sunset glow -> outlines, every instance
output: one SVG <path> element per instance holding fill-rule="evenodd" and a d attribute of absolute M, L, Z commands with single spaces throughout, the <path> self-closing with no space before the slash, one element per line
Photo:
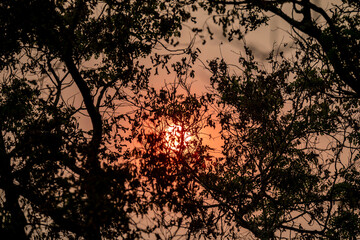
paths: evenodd
<path fill-rule="evenodd" d="M 179 150 L 180 146 L 182 145 L 187 146 L 190 142 L 192 138 L 191 133 L 186 131 L 186 132 L 182 130 L 182 127 L 178 125 L 172 125 L 174 126 L 169 126 L 165 131 L 165 135 L 166 145 L 170 148 L 174 150 Z"/>

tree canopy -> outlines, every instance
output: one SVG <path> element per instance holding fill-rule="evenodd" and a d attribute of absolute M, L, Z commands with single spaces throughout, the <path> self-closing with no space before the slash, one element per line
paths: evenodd
<path fill-rule="evenodd" d="M 310 0 L 202 1 L 153 0 L 139 1 L 94 1 L 71 0 L 65 1 L 9 0 L 0 2 L 0 131 L 0 205 L 1 235 L 22 239 L 137 239 L 141 238 L 172 239 L 237 239 L 247 237 L 261 239 L 355 239 L 360 236 L 359 196 L 360 190 L 359 147 L 359 46 L 360 6 L 357 1 L 335 1 L 326 6 Z M 216 25 L 220 26 L 227 41 L 235 41 L 264 26 L 277 16 L 290 26 L 293 43 L 278 43 L 265 60 L 256 59 L 251 48 L 245 44 L 237 65 L 229 64 L 222 56 L 204 61 L 194 39 L 200 35 L 206 44 L 218 37 L 212 27 L 197 26 L 197 14 L 208 14 Z M 208 92 L 203 94 L 192 90 L 190 80 L 198 77 L 199 63 L 211 74 Z M 152 84 L 160 69 L 175 75 L 175 81 L 155 89 Z M 183 27 L 190 24 L 195 37 L 188 47 L 180 49 L 179 44 Z M 217 131 L 222 141 L 215 148 L 206 144 L 207 130 Z M 282 52 L 286 44 L 291 44 L 291 53 Z"/>
<path fill-rule="evenodd" d="M 238 73 L 234 73 L 234 66 L 226 64 L 226 60 L 218 59 L 209 62 L 208 67 L 212 73 L 211 82 L 215 94 L 206 102 L 215 108 L 216 119 L 203 119 L 211 127 L 215 120 L 221 127 L 220 133 L 224 143 L 221 149 L 223 156 L 217 158 L 203 170 L 189 164 L 195 160 L 192 155 L 182 155 L 175 161 L 170 158 L 162 162 L 176 165 L 185 160 L 182 165 L 187 171 L 180 173 L 179 167 L 169 173 L 183 176 L 190 172 L 189 184 L 197 184 L 198 194 L 192 195 L 190 206 L 195 206 L 197 213 L 193 220 L 199 231 L 207 237 L 230 235 L 242 228 L 248 229 L 256 238 L 267 239 L 296 237 L 303 239 L 322 239 L 356 238 L 359 234 L 359 213 L 357 196 L 359 175 L 358 160 L 358 75 L 358 59 L 353 51 L 358 50 L 359 14 L 358 3 L 350 1 L 337 1 L 325 9 L 310 1 L 211 1 L 203 6 L 213 18 L 214 22 L 222 27 L 224 35 L 231 41 L 243 38 L 246 33 L 267 24 L 273 16 L 278 16 L 290 25 L 293 51 L 290 57 L 282 51 L 282 44 L 268 55 L 266 66 L 255 60 L 251 49 L 245 46 L 245 53 L 239 58 Z M 162 151 L 142 157 L 150 163 L 163 156 Z M 167 184 L 162 190 L 180 192 L 185 188 Z M 224 233 L 221 223 L 228 224 L 230 232 Z M 188 207 L 180 213 L 192 215 L 186 211 L 193 208 Z M 202 159 L 210 159 L 202 151 Z M 164 113 L 170 119 L 172 114 Z M 155 173 L 160 169 L 155 167 Z M 149 142 L 155 141 L 150 137 Z"/>
<path fill-rule="evenodd" d="M 114 238 L 135 238 L 140 230 L 134 226 L 130 213 L 142 214 L 147 211 L 147 206 L 143 204 L 137 189 L 139 184 L 134 165 L 126 152 L 126 138 L 124 122 L 132 120 L 130 115 L 118 114 L 120 105 L 131 101 L 131 93 L 135 94 L 148 86 L 149 69 L 139 63 L 139 59 L 147 56 L 160 40 L 169 42 L 180 33 L 181 23 L 189 18 L 189 14 L 180 7 L 178 3 L 171 1 L 35 1 L 4 1 L 0 2 L 1 62 L 1 146 L 1 188 L 2 192 L 1 211 L 2 220 L 1 234 L 7 234 L 19 239 L 34 238 L 44 238 L 83 237 L 87 239 Z M 83 119 L 83 124 L 78 123 Z"/>

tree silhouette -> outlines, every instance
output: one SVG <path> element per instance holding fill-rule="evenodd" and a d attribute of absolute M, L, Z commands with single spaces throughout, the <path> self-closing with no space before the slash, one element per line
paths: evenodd
<path fill-rule="evenodd" d="M 272 71 L 268 72 L 255 61 L 250 50 L 246 49 L 246 56 L 241 58 L 239 66 L 243 73 L 239 75 L 230 74 L 229 66 L 223 61 L 214 61 L 209 64 L 213 73 L 212 82 L 220 97 L 219 103 L 222 107 L 219 112 L 225 143 L 223 149 L 224 161 L 213 175 L 210 182 L 214 185 L 204 187 L 217 193 L 217 201 L 236 223 L 249 230 L 259 239 L 268 239 L 289 237 L 289 233 L 301 238 L 328 238 L 332 239 L 347 238 L 354 239 L 359 236 L 359 206 L 355 196 L 358 192 L 359 175 L 358 160 L 359 149 L 358 142 L 358 85 L 359 79 L 358 72 L 359 61 L 357 56 L 359 24 L 359 4 L 354 1 L 340 1 L 332 5 L 330 9 L 324 9 L 307 0 L 301 1 L 211 1 L 206 7 L 209 12 L 215 10 L 219 15 L 214 21 L 220 25 L 230 40 L 267 22 L 270 17 L 264 13 L 269 12 L 282 18 L 292 27 L 296 50 L 292 59 L 288 61 L 280 51 L 278 57 L 273 51 L 268 58 Z M 286 4 L 290 11 L 285 10 Z"/>
<path fill-rule="evenodd" d="M 135 238 L 141 231 L 149 232 L 149 230 L 137 228 L 130 214 L 141 215 L 147 212 L 147 205 L 142 202 L 137 191 L 139 184 L 135 165 L 130 160 L 125 144 L 131 140 L 125 132 L 127 122 L 132 121 L 130 114 L 118 114 L 119 108 L 124 102 L 130 103 L 133 97 L 148 85 L 149 70 L 139 63 L 140 58 L 148 56 L 160 40 L 171 43 L 179 33 L 181 23 L 189 18 L 189 14 L 174 1 L 37 1 L 20 1 L 2 1 L 0 5 L 1 59 L 0 63 L 2 80 L 0 104 L 1 154 L 0 186 L 1 190 L 1 234 L 18 239 L 35 238 L 76 238 L 83 237 L 87 239 L 114 238 Z"/>
<path fill-rule="evenodd" d="M 359 200 L 359 106 L 359 3 L 355 1 L 340 1 L 327 10 L 308 0 L 268 1 L 174 1 L 170 0 L 122 1 L 39 1 L 5 0 L 0 3 L 0 64 L 1 74 L 0 97 L 0 197 L 1 235 L 21 239 L 51 238 L 58 239 L 136 239 L 150 237 L 158 238 L 213 239 L 219 238 L 240 239 L 242 228 L 260 239 L 298 238 L 303 239 L 354 239 L 360 235 Z M 211 92 L 201 95 L 193 92 L 187 79 L 196 77 L 194 69 L 201 53 L 192 42 L 187 49 L 171 50 L 164 45 L 176 46 L 185 20 L 191 20 L 195 25 L 193 31 L 197 36 L 206 31 L 196 26 L 196 9 L 203 8 L 221 28 L 230 42 L 267 23 L 275 13 L 292 27 L 293 55 L 287 58 L 280 50 L 271 52 L 265 63 L 256 61 L 250 49 L 246 46 L 237 66 L 227 64 L 225 59 L 214 59 L 203 65 L 211 72 Z M 175 73 L 176 81 L 159 89 L 149 87 L 150 75 L 160 67 Z M 216 154 L 204 141 L 207 128 L 218 129 L 223 143 Z M 164 54 L 152 54 L 154 47 L 161 45 L 168 51 Z M 147 57 L 151 58 L 153 68 L 149 68 L 140 62 Z M 182 59 L 171 63 L 171 57 L 181 55 Z M 217 36 L 208 28 L 211 39 Z"/>
<path fill-rule="evenodd" d="M 308 0 L 300 1 L 212 1 L 199 3 L 222 28 L 229 41 L 243 37 L 244 33 L 256 29 L 269 21 L 268 11 L 284 19 L 293 28 L 294 50 L 292 58 L 286 58 L 281 50 L 270 52 L 265 68 L 255 60 L 250 49 L 245 46 L 245 54 L 239 59 L 239 73 L 234 74 L 231 65 L 227 65 L 225 60 L 215 60 L 208 63 L 213 75 L 211 81 L 215 91 L 208 101 L 200 105 L 217 107 L 217 124 L 221 126 L 221 136 L 224 142 L 222 149 L 223 156 L 216 159 L 214 164 L 201 171 L 195 166 L 189 166 L 188 162 L 195 161 L 195 155 L 182 164 L 183 155 L 172 157 L 159 151 L 162 139 L 150 134 L 147 140 L 153 148 L 142 156 L 149 163 L 156 162 L 160 165 L 150 164 L 148 178 L 159 183 L 162 191 L 176 196 L 176 202 L 165 201 L 181 213 L 181 220 L 186 216 L 190 219 L 189 232 L 198 238 L 224 237 L 221 224 L 227 224 L 234 239 L 237 229 L 245 228 L 259 239 L 277 239 L 295 237 L 301 239 L 354 239 L 359 236 L 359 202 L 355 196 L 359 194 L 358 141 L 359 117 L 358 96 L 358 58 L 359 6 L 356 1 L 342 1 L 326 10 Z M 196 106 L 184 100 L 183 107 Z M 213 122 L 210 118 L 203 118 L 207 125 Z M 211 113 L 207 107 L 201 117 Z M 181 180 L 186 181 L 186 185 L 176 186 Z M 166 183 L 169 175 L 175 177 Z M 170 119 L 173 114 L 163 113 Z M 285 4 L 291 11 L 284 11 Z M 215 36 L 209 28 L 210 36 Z M 187 206 L 183 210 L 178 206 Z M 162 174 L 156 175 L 158 169 Z"/>

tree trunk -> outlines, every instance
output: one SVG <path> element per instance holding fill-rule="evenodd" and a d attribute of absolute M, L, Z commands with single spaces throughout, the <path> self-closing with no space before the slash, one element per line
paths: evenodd
<path fill-rule="evenodd" d="M 0 188 L 4 189 L 5 197 L 4 208 L 5 212 L 10 214 L 9 218 L 5 220 L 9 225 L 5 224 L 5 229 L 2 229 L 1 232 L 9 236 L 13 239 L 27 239 L 27 236 L 25 230 L 27 223 L 26 219 L 19 203 L 20 194 L 16 191 L 16 187 L 14 184 L 14 180 L 12 175 L 11 162 L 10 158 L 7 153 L 4 140 L 2 134 L 2 126 L 0 122 L 0 134 L 1 132 L 0 141 Z"/>

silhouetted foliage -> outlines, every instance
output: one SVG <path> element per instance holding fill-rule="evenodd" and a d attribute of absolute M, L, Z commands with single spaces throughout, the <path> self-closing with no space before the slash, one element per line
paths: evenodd
<path fill-rule="evenodd" d="M 207 106 L 202 114 L 203 126 L 212 126 L 214 122 L 221 127 L 220 133 L 223 141 L 222 156 L 215 159 L 208 155 L 211 151 L 200 152 L 214 163 L 199 171 L 199 167 L 187 164 L 195 161 L 194 155 L 184 159 L 183 155 L 173 157 L 169 154 L 163 154 L 162 138 L 150 133 L 144 145 L 156 146 L 142 156 L 149 163 L 159 163 L 148 168 L 147 176 L 160 184 L 162 191 L 187 198 L 176 197 L 176 202 L 166 201 L 174 208 L 184 204 L 185 209 L 178 208 L 182 219 L 186 216 L 191 217 L 190 229 L 197 238 L 236 237 L 237 230 L 246 229 L 259 239 L 277 239 L 293 237 L 301 239 L 356 239 L 359 235 L 359 201 L 356 197 L 359 193 L 359 88 L 359 60 L 357 56 L 359 47 L 359 4 L 355 1 L 340 1 L 324 9 L 309 0 L 295 1 L 245 1 L 211 1 L 199 3 L 213 18 L 214 22 L 222 27 L 224 35 L 231 41 L 267 23 L 272 16 L 279 16 L 292 27 L 293 53 L 287 59 L 281 49 L 270 53 L 266 63 L 258 63 L 249 48 L 245 46 L 245 54 L 239 58 L 238 73 L 221 58 L 209 62 L 209 68 L 213 75 L 211 81 L 214 91 L 213 95 L 200 105 Z M 182 104 L 186 110 L 197 105 L 183 100 Z M 186 126 L 192 128 L 191 118 L 184 114 Z M 162 115 L 172 120 L 172 114 L 163 111 Z M 228 225 L 228 232 L 223 231 L 223 224 Z M 208 28 L 211 39 L 216 35 Z M 155 174 L 160 169 L 166 176 Z M 215 113 L 209 110 L 209 105 L 216 109 Z M 172 181 L 165 183 L 168 177 L 173 176 Z M 177 186 L 185 180 L 187 185 Z M 189 192 L 183 192 L 188 185 Z M 165 109 L 167 104 L 160 103 Z M 194 29 L 200 33 L 202 29 Z M 155 104 L 154 110 L 160 106 Z M 199 228 L 191 228 L 194 224 Z"/>
<path fill-rule="evenodd" d="M 355 1 L 340 1 L 325 10 L 311 0 L 201 1 L 150 0 L 142 1 L 72 1 L 6 0 L 0 3 L 0 67 L 1 71 L 0 100 L 0 234 L 18 239 L 48 238 L 53 239 L 136 239 L 141 238 L 240 239 L 243 229 L 260 239 L 277 239 L 295 237 L 299 239 L 354 239 L 360 235 L 359 199 L 359 93 L 359 4 Z M 266 61 L 259 63 L 246 45 L 236 68 L 220 58 L 208 61 L 205 67 L 211 72 L 211 90 L 205 94 L 193 93 L 188 80 L 196 77 L 194 68 L 201 53 L 192 42 L 186 49 L 170 50 L 164 44 L 177 47 L 183 23 L 189 19 L 195 25 L 193 33 L 205 36 L 205 30 L 195 24 L 198 7 L 204 9 L 221 28 L 229 41 L 240 39 L 248 32 L 263 26 L 276 14 L 292 27 L 293 50 L 291 57 L 281 51 L 282 46 L 270 53 Z M 151 74 L 162 68 L 176 75 L 175 81 L 157 89 L 148 84 Z M 222 146 L 213 149 L 205 144 L 206 132 L 209 128 L 220 133 Z M 154 46 L 165 47 L 165 54 L 153 53 Z M 145 66 L 140 61 L 147 57 L 152 61 L 151 67 Z M 210 39 L 216 38 L 215 31 L 207 27 Z M 180 60 L 170 61 L 181 55 Z"/>
<path fill-rule="evenodd" d="M 131 98 L 148 86 L 149 70 L 139 63 L 140 58 L 148 56 L 160 40 L 174 44 L 174 37 L 179 36 L 182 22 L 191 16 L 175 1 L 87 1 L 77 0 L 63 1 L 13 0 L 0 2 L 0 66 L 1 70 L 0 123 L 1 136 L 0 145 L 1 158 L 0 175 L 1 199 L 0 203 L 1 235 L 16 239 L 37 238 L 77 238 L 95 239 L 136 238 L 142 232 L 152 232 L 137 226 L 135 218 L 147 213 L 148 205 L 138 191 L 139 181 L 135 164 L 131 160 L 125 144 L 131 140 L 125 132 L 131 118 L 124 109 L 120 114 L 122 104 L 131 102 Z"/>

